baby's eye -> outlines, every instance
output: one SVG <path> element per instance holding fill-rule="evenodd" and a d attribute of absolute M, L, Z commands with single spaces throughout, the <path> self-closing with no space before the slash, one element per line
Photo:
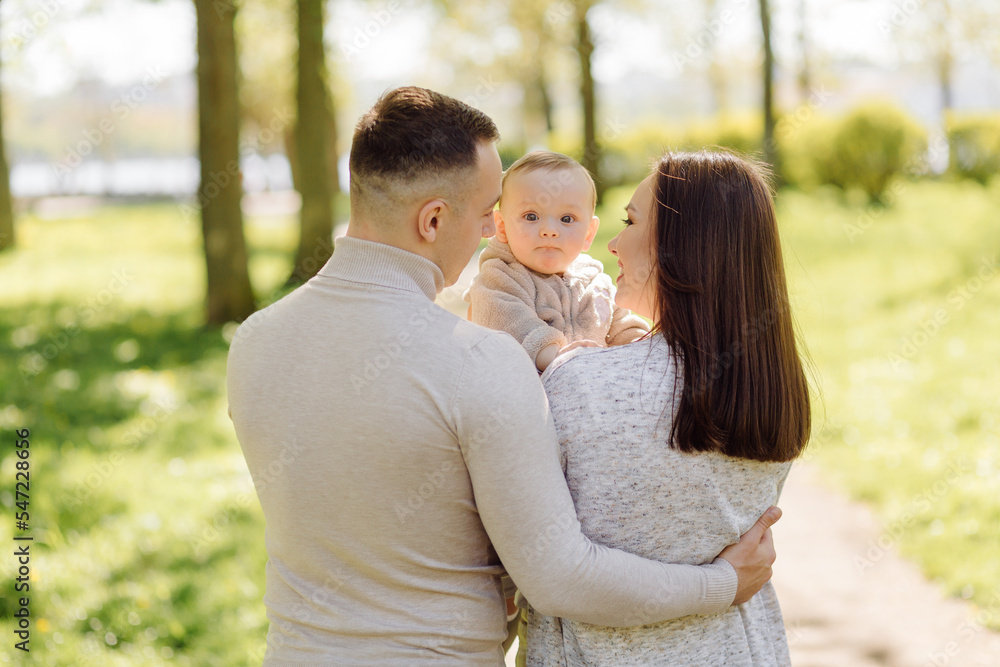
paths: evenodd
<path fill-rule="evenodd" d="M 574 218 L 569 215 L 565 215 L 561 218 L 561 222 L 568 224 L 574 222 Z"/>
<path fill-rule="evenodd" d="M 538 218 L 537 214 L 533 213 L 529 213 L 525 215 L 525 219 L 530 222 L 533 222 L 538 220 Z"/>

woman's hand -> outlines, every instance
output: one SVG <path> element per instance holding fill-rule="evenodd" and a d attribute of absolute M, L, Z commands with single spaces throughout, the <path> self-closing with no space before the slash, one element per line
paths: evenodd
<path fill-rule="evenodd" d="M 772 577 L 772 566 L 776 558 L 770 527 L 781 517 L 781 509 L 771 506 L 741 538 L 739 542 L 725 548 L 718 556 L 733 565 L 738 577 L 738 587 L 733 605 L 746 603 Z"/>

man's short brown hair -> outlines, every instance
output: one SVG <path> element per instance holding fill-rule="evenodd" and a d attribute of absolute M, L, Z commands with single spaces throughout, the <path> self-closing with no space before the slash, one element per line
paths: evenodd
<path fill-rule="evenodd" d="M 461 173 L 476 167 L 479 143 L 498 141 L 499 135 L 496 125 L 486 114 L 458 100 L 427 89 L 415 87 L 402 87 L 384 93 L 368 113 L 360 119 L 355 129 L 350 156 L 350 188 L 352 204 L 376 219 L 402 203 L 412 194 L 431 185 L 462 185 Z"/>

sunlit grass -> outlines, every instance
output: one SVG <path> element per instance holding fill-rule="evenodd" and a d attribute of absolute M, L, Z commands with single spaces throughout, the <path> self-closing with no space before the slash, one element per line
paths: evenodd
<path fill-rule="evenodd" d="M 970 183 L 909 183 L 891 209 L 845 209 L 833 193 L 813 197 L 790 191 L 778 198 L 795 309 L 807 348 L 818 367 L 825 421 L 818 423 L 814 455 L 833 479 L 857 497 L 872 501 L 885 521 L 892 543 L 952 592 L 988 606 L 1000 590 L 1000 439 L 1000 377 L 995 363 L 1000 355 L 1000 191 L 1000 180 L 990 189 Z M 1000 628 L 1000 618 L 992 616 L 992 625 Z"/>
<path fill-rule="evenodd" d="M 0 256 L 0 337 L 6 352 L 0 360 L 0 426 L 8 436 L 13 428 L 31 428 L 32 637 L 31 656 L 38 665 L 259 664 L 266 628 L 263 604 L 263 523 L 256 497 L 225 411 L 225 340 L 221 331 L 200 329 L 204 271 L 197 220 L 184 219 L 175 206 L 104 207 L 85 217 L 68 220 L 22 219 L 19 249 Z M 251 268 L 258 296 L 267 299 L 289 272 L 295 227 L 275 220 L 249 220 L 246 233 L 252 248 Z M 3 632 L 9 636 L 13 600 L 5 595 L 0 605 Z M 12 481 L 15 461 L 5 444 L 0 475 Z M 5 482 L 0 493 L 5 514 L 13 511 L 12 483 Z M 13 559 L 2 559 L 0 572 L 9 583 Z M 4 521 L 0 537 L 11 545 L 10 522 Z M 0 662 L 13 657 L 4 649 Z"/>
<path fill-rule="evenodd" d="M 884 208 L 853 207 L 840 192 L 828 188 L 809 194 L 787 189 L 776 197 L 794 315 L 815 374 L 814 437 L 807 453 L 836 485 L 874 506 L 887 527 L 881 545 L 892 544 L 952 593 L 989 608 L 1000 598 L 1000 419 L 1000 335 L 1000 181 L 986 188 L 973 183 L 903 183 L 891 206 Z M 605 246 L 621 227 L 618 219 L 634 188 L 610 190 L 598 214 L 603 222 L 590 254 L 601 260 L 610 276 L 617 275 L 617 264 Z M 860 577 L 866 560 L 878 556 L 880 545 L 872 553 L 857 553 Z M 1000 618 L 993 614 L 989 623 L 1000 629 Z"/>
<path fill-rule="evenodd" d="M 12 516 L 14 461 L 7 443 L 13 428 L 32 428 L 32 660 L 46 665 L 259 665 L 267 625 L 263 605 L 263 519 L 225 409 L 225 339 L 221 331 L 201 329 L 203 273 L 198 222 L 169 205 L 101 208 L 72 220 L 21 219 L 19 249 L 0 255 L 0 425 L 6 438 L 0 465 L 2 511 Z M 924 182 L 909 185 L 893 207 L 869 210 L 849 206 L 836 192 L 782 192 L 778 204 L 794 311 L 817 372 L 816 429 L 809 455 L 833 482 L 876 507 L 894 544 L 952 592 L 987 606 L 1000 586 L 1000 409 L 1000 274 L 976 284 L 976 273 L 1000 248 L 1000 187 Z M 296 230 L 288 219 L 251 219 L 246 223 L 256 295 L 267 302 L 289 271 Z M 605 244 L 616 234 L 632 188 L 610 190 L 599 212 L 603 223 L 591 252 L 615 276 L 618 269 Z M 11 638 L 12 598 L 0 600 L 0 632 Z M 948 319 L 925 339 L 918 332 L 942 308 Z M 0 576 L 11 581 L 13 558 L 0 559 Z M 870 214 L 872 223 L 853 237 L 846 231 Z M 0 540 L 11 545 L 11 521 L 0 522 Z"/>

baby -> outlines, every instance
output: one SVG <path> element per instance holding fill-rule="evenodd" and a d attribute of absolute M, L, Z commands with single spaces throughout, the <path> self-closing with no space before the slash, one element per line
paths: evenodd
<path fill-rule="evenodd" d="M 595 215 L 596 189 L 590 174 L 575 160 L 559 153 L 537 151 L 525 155 L 508 168 L 503 177 L 499 210 L 494 212 L 497 232 L 479 258 L 480 271 L 464 298 L 470 302 L 469 319 L 484 326 L 506 332 L 515 337 L 533 359 L 540 373 L 559 355 L 575 347 L 620 345 L 632 342 L 650 332 L 645 320 L 614 304 L 614 285 L 600 262 L 583 253 L 588 250 L 598 230 L 599 220 Z"/>

